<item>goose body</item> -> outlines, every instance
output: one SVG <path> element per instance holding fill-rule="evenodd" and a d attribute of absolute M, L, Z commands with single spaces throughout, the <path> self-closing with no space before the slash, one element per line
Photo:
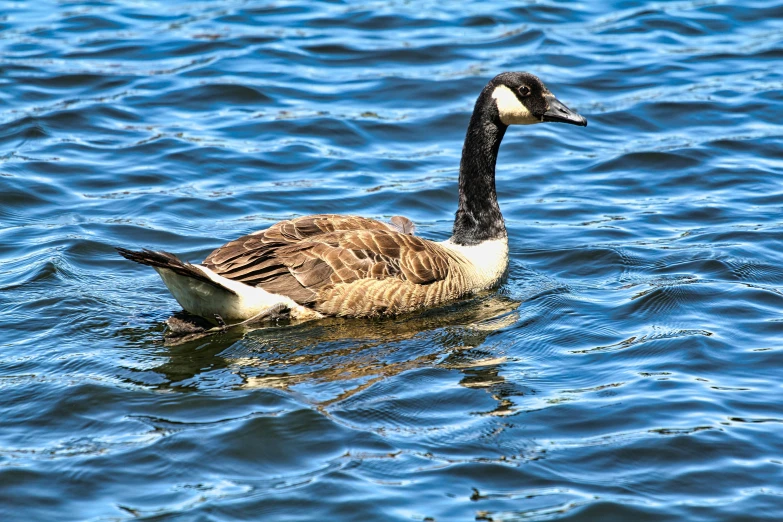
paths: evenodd
<path fill-rule="evenodd" d="M 508 125 L 556 121 L 585 126 L 586 120 L 561 104 L 534 75 L 524 73 L 502 73 L 489 82 L 478 97 L 469 125 L 460 164 L 459 203 L 451 239 L 438 243 L 415 236 L 413 223 L 398 215 L 389 223 L 361 217 L 325 214 L 309 216 L 278 222 L 269 228 L 239 238 L 216 249 L 200 264 L 190 264 L 164 251 L 117 249 L 125 258 L 154 267 L 184 310 L 213 322 L 242 322 L 286 314 L 295 319 L 315 319 L 327 316 L 365 317 L 392 315 L 442 304 L 498 285 L 508 267 L 508 240 L 495 189 L 495 166 L 499 146 Z"/>

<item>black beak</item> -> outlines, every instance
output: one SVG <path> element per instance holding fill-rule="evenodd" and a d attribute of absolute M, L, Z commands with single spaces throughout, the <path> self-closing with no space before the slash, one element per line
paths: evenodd
<path fill-rule="evenodd" d="M 543 122 L 558 122 L 571 124 L 581 126 L 587 126 L 587 120 L 582 116 L 571 110 L 553 96 L 549 94 L 546 98 L 550 108 L 543 114 Z"/>

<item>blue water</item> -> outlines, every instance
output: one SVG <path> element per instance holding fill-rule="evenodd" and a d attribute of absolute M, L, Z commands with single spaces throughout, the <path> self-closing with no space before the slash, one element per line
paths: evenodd
<path fill-rule="evenodd" d="M 0 6 L 0 519 L 5 520 L 493 520 L 661 521 L 779 520 L 783 511 L 783 178 L 783 2 L 499 2 L 301 1 L 272 2 L 3 2 Z M 346 320 L 238 331 L 175 345 L 164 342 L 165 319 L 179 308 L 153 270 L 119 258 L 112 246 L 160 248 L 197 262 L 225 241 L 294 216 L 329 211 L 384 219 L 400 213 L 417 222 L 417 234 L 440 241 L 450 235 L 462 141 L 475 98 L 488 79 L 505 70 L 526 70 L 539 75 L 560 100 L 589 118 L 587 129 L 555 124 L 509 128 L 498 161 L 498 192 L 510 236 L 511 260 L 508 281 L 496 292 L 442 309 L 385 320 Z"/>

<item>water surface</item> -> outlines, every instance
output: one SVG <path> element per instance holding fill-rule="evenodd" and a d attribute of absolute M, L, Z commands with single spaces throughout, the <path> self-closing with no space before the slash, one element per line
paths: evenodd
<path fill-rule="evenodd" d="M 606 2 L 213 2 L 5 2 L 0 7 L 0 516 L 4 520 L 636 520 L 778 520 L 783 509 L 783 293 L 782 92 L 783 2 L 633 2 Z M 508 129 L 498 163 L 498 189 L 511 240 L 509 280 L 496 292 L 442 309 L 386 320 L 330 320 L 316 324 L 238 331 L 174 346 L 163 344 L 164 320 L 179 308 L 152 270 L 120 259 L 112 246 L 162 248 L 197 262 L 220 243 L 293 216 L 330 211 L 385 219 L 399 213 L 416 221 L 419 235 L 442 241 L 450 235 L 462 141 L 474 99 L 488 79 L 506 69 L 539 74 L 558 97 L 590 120 L 586 129 L 554 124 Z"/>

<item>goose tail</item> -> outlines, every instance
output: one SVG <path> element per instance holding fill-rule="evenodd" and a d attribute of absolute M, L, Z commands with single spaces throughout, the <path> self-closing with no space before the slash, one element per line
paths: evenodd
<path fill-rule="evenodd" d="M 212 279 L 203 271 L 196 266 L 181 260 L 175 255 L 164 251 L 156 251 L 145 249 L 135 251 L 119 247 L 115 247 L 118 253 L 125 258 L 132 261 L 155 268 L 160 274 L 160 269 L 167 269 L 174 273 L 215 287 L 235 295 L 237 293 L 232 289 L 227 287 Z"/>
<path fill-rule="evenodd" d="M 191 314 L 204 318 L 210 323 L 222 326 L 229 324 L 268 321 L 290 316 L 297 319 L 309 319 L 321 316 L 316 311 L 306 309 L 289 298 L 238 282 L 227 279 L 213 272 L 206 267 L 185 262 L 173 254 L 163 251 L 154 251 L 146 249 L 135 251 L 117 247 L 118 253 L 129 260 L 152 267 L 156 270 L 173 296 L 184 309 Z"/>

